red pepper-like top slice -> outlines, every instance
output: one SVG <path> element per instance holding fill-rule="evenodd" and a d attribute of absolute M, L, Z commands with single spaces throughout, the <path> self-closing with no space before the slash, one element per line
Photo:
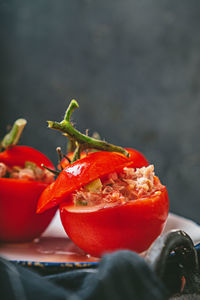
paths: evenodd
<path fill-rule="evenodd" d="M 125 167 L 133 164 L 130 159 L 119 153 L 114 152 L 98 151 L 100 152 L 95 152 L 73 163 L 65 168 L 60 174 L 54 183 L 47 187 L 47 188 L 41 195 L 38 203 L 37 212 L 42 212 L 50 208 L 58 205 L 62 202 L 67 200 L 67 196 L 74 191 L 98 178 L 100 178 L 106 175 L 115 171 L 119 171 Z"/>

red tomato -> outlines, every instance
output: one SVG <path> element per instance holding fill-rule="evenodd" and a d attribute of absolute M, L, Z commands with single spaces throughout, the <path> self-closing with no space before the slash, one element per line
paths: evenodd
<path fill-rule="evenodd" d="M 161 233 L 165 224 L 168 214 L 169 205 L 167 191 L 165 187 L 161 185 L 159 192 L 153 194 L 148 198 L 144 198 L 128 202 L 125 204 L 99 209 L 83 207 L 69 207 L 67 203 L 63 202 L 60 206 L 60 214 L 62 223 L 65 230 L 69 237 L 75 244 L 86 252 L 94 256 L 99 257 L 104 253 L 113 251 L 119 249 L 128 249 L 139 253 L 145 251 Z"/>
<path fill-rule="evenodd" d="M 133 150 L 132 149 L 131 158 L 127 158 L 121 154 L 112 152 L 103 152 L 103 151 L 91 153 L 87 156 L 66 167 L 58 177 L 56 181 L 43 192 L 39 200 L 38 207 L 38 213 L 56 205 L 60 205 L 60 213 L 62 223 L 66 232 L 73 242 L 86 252 L 94 256 L 101 256 L 103 253 L 119 249 L 128 249 L 140 252 L 146 250 L 162 231 L 168 214 L 169 205 L 167 191 L 165 187 L 160 184 L 159 180 L 156 176 L 154 180 L 158 182 L 158 189 L 149 196 L 122 204 L 118 204 L 111 207 L 101 208 L 78 206 L 74 206 L 71 199 L 72 192 L 98 178 L 102 178 L 112 172 L 119 172 L 125 167 L 140 167 L 148 165 L 146 159 Z"/>
<path fill-rule="evenodd" d="M 18 179 L 4 178 L 0 178 L 0 241 L 16 242 L 27 241 L 31 240 L 40 235 L 46 228 L 50 222 L 56 211 L 56 208 L 48 211 L 40 215 L 36 214 L 36 210 L 38 199 L 43 190 L 49 185 L 43 182 Z M 28 146 L 15 146 L 0 153 L 0 161 L 11 167 L 17 165 L 23 167 L 26 160 L 36 163 L 39 167 L 42 163 L 46 166 L 53 169 L 54 167 L 50 160 L 42 153 Z"/>

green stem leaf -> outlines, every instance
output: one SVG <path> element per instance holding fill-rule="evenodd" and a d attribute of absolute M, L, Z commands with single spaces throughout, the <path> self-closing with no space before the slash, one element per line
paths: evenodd
<path fill-rule="evenodd" d="M 24 128 L 27 123 L 28 122 L 24 119 L 20 119 L 16 120 L 11 129 L 9 133 L 5 135 L 5 136 L 1 142 L 1 148 L 6 149 L 17 144 L 18 143 L 24 129 Z"/>
<path fill-rule="evenodd" d="M 48 121 L 48 124 L 49 128 L 54 129 L 60 131 L 66 136 L 73 142 L 77 143 L 79 145 L 77 150 L 74 152 L 77 152 L 73 159 L 73 161 L 79 158 L 80 156 L 80 151 L 82 151 L 88 149 L 95 149 L 103 151 L 107 151 L 118 152 L 123 154 L 128 157 L 129 153 L 123 148 L 106 142 L 83 134 L 76 129 L 75 129 L 73 125 L 70 121 L 71 115 L 74 110 L 74 109 L 79 107 L 78 103 L 73 99 L 70 104 L 65 114 L 64 120 L 60 122 Z"/>
<path fill-rule="evenodd" d="M 77 146 L 74 152 L 73 159 L 72 158 L 72 163 L 79 159 L 80 159 L 81 149 L 81 148 L 80 144 L 77 144 Z"/>

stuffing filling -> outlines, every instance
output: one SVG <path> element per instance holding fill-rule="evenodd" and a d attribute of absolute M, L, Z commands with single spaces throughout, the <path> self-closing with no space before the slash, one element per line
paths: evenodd
<path fill-rule="evenodd" d="M 99 178 L 85 186 L 76 191 L 72 195 L 72 199 L 75 206 L 83 205 L 88 206 L 100 205 L 109 206 L 115 204 L 122 204 L 132 200 L 143 198 L 151 194 L 157 190 L 160 183 L 157 181 L 155 181 L 154 166 L 150 164 L 148 167 L 136 168 L 138 169 L 130 168 L 124 168 L 121 173 L 117 174 L 116 172 L 110 174 L 105 178 L 101 179 Z"/>
<path fill-rule="evenodd" d="M 11 168 L 9 167 L 5 164 L 1 162 L 0 163 L 0 178 L 4 178 L 23 179 L 33 181 L 41 181 L 46 183 L 50 183 L 53 182 L 54 178 L 54 174 L 49 171 L 46 169 L 42 169 L 35 164 L 35 163 L 28 161 L 26 161 L 24 167 L 16 166 L 15 166 Z"/>

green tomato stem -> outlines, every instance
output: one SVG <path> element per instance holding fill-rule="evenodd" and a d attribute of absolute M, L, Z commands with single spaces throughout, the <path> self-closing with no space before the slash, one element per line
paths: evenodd
<path fill-rule="evenodd" d="M 1 149 L 6 149 L 17 144 L 19 141 L 25 126 L 27 123 L 28 122 L 24 119 L 17 119 L 13 125 L 9 133 L 5 135 L 5 136 L 1 142 Z"/>
<path fill-rule="evenodd" d="M 65 113 L 64 120 L 69 121 L 70 121 L 71 115 L 73 111 L 77 108 L 79 108 L 79 106 L 76 100 L 74 99 L 72 99 L 69 106 L 66 111 Z"/>
<path fill-rule="evenodd" d="M 58 171 L 51 169 L 47 167 L 43 164 L 41 164 L 41 167 L 49 171 L 55 175 L 58 176 L 60 173 L 60 171 Z"/>
<path fill-rule="evenodd" d="M 75 149 L 72 161 L 72 163 L 81 158 L 80 157 L 80 156 L 82 149 L 80 145 L 81 144 L 77 144 L 76 149 Z"/>
<path fill-rule="evenodd" d="M 123 148 L 106 142 L 106 141 L 99 140 L 95 138 L 87 136 L 88 135 L 83 134 L 76 129 L 75 129 L 73 125 L 70 121 L 71 115 L 74 110 L 79 107 L 78 103 L 73 99 L 70 104 L 65 114 L 64 120 L 60 122 L 48 121 L 48 127 L 60 131 L 72 141 L 73 141 L 77 142 L 78 146 L 78 150 L 75 150 L 75 155 L 73 159 L 73 161 L 77 160 L 80 156 L 80 152 L 87 149 L 95 149 L 103 151 L 107 151 L 118 152 L 123 154 L 128 157 L 129 155 L 128 151 L 127 151 Z"/>
<path fill-rule="evenodd" d="M 76 142 L 73 140 L 69 138 L 67 145 L 67 153 L 74 152 L 76 148 Z"/>

